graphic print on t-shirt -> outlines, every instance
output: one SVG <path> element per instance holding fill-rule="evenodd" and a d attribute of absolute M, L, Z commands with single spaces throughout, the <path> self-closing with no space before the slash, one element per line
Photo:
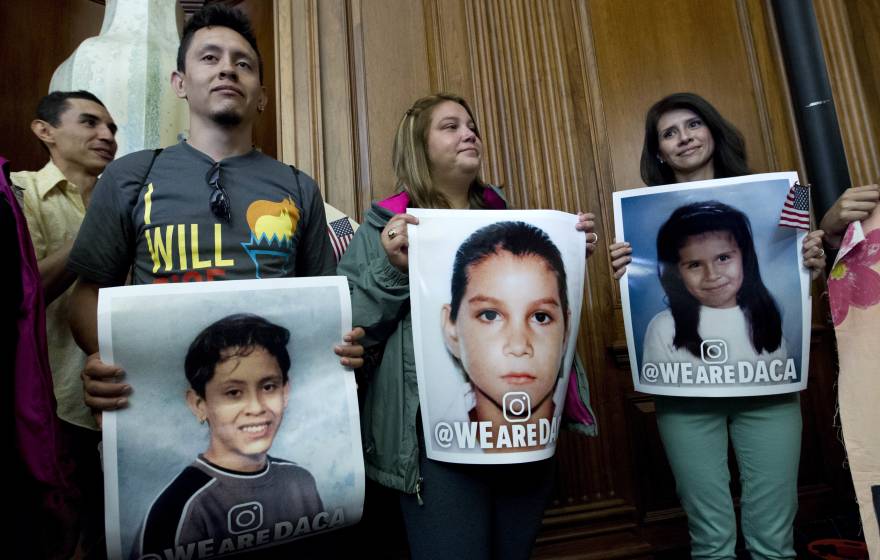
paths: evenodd
<path fill-rule="evenodd" d="M 152 226 L 154 183 L 147 184 L 144 200 L 144 232 L 148 251 L 153 263 L 152 272 L 155 276 L 162 266 L 166 272 L 172 271 L 176 261 L 182 274 L 154 278 L 153 283 L 184 282 L 211 280 L 225 275 L 225 268 L 236 266 L 233 258 L 224 258 L 221 223 L 213 223 L 213 252 L 203 256 L 204 250 L 200 251 L 199 240 L 199 224 L 169 224 Z M 211 242 L 201 244 L 210 246 Z M 204 258 L 212 254 L 213 258 Z"/>
<path fill-rule="evenodd" d="M 247 222 L 251 231 L 251 237 L 249 242 L 242 243 L 242 247 L 255 264 L 256 270 L 256 278 L 261 278 L 260 266 L 263 259 L 283 258 L 282 272 L 287 273 L 289 263 L 293 238 L 301 214 L 290 196 L 280 202 L 274 202 L 263 200 L 257 200 L 250 204 L 246 214 Z"/>
<path fill-rule="evenodd" d="M 273 277 L 286 275 L 290 271 L 295 233 L 302 213 L 290 195 L 277 202 L 269 200 L 255 200 L 249 204 L 243 220 L 235 214 L 231 225 L 220 223 L 161 224 L 161 220 L 154 220 L 154 183 L 149 183 L 146 188 L 143 210 L 144 235 L 149 256 L 152 261 L 153 283 L 184 282 L 224 279 L 228 270 L 235 269 L 239 278 L 247 267 L 235 262 L 244 256 L 230 245 L 239 246 L 254 264 L 254 278 Z M 240 240 L 223 242 L 224 234 Z"/>

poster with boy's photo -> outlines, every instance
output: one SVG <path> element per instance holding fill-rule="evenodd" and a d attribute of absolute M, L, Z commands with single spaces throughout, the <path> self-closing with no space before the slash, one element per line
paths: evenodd
<path fill-rule="evenodd" d="M 106 523 L 110 559 L 214 558 L 273 546 L 356 523 L 363 512 L 364 475 L 354 374 L 341 366 L 333 348 L 351 328 L 349 290 L 343 277 L 324 277 L 128 286 L 100 290 L 98 312 L 101 360 L 121 366 L 132 389 L 127 409 L 104 414 L 104 444 Z"/>
<path fill-rule="evenodd" d="M 779 224 L 787 199 L 790 207 L 799 205 L 788 197 L 799 191 L 795 172 L 755 175 L 636 189 L 613 193 L 616 237 L 632 245 L 632 260 L 619 283 L 634 387 L 638 391 L 659 395 L 724 397 L 778 394 L 804 390 L 807 382 L 811 309 L 809 272 L 803 267 L 801 247 L 806 231 Z M 801 209 L 807 223 L 809 210 Z"/>
<path fill-rule="evenodd" d="M 581 308 L 586 244 L 584 233 L 576 231 L 577 216 L 553 211 L 407 210 L 419 220 L 419 225 L 409 225 L 409 268 L 415 357 L 427 457 L 447 462 L 487 464 L 528 462 L 551 457 L 555 451 L 568 379 L 574 355 Z"/>

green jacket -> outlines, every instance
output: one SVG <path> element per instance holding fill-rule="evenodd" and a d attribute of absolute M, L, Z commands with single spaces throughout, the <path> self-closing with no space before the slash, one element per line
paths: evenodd
<path fill-rule="evenodd" d="M 407 493 L 418 493 L 420 482 L 417 425 L 419 398 L 414 353 L 409 293 L 409 276 L 389 263 L 379 236 L 392 215 L 405 211 L 408 199 L 405 192 L 373 204 L 339 264 L 337 273 L 348 277 L 352 303 L 352 325 L 365 327 L 366 335 L 361 341 L 368 352 L 382 351 L 377 366 L 370 372 L 361 414 L 361 425 L 366 475 L 385 486 Z M 595 417 L 589 407 L 589 391 L 583 369 L 578 367 L 579 375 L 573 376 L 568 388 L 576 387 L 575 399 L 583 403 L 588 420 L 576 428 L 581 434 L 596 435 Z M 505 208 L 506 204 L 496 189 L 487 190 L 486 198 L 491 207 Z"/>

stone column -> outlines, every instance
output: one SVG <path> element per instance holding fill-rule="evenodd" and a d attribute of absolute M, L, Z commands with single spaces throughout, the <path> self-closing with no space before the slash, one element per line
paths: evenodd
<path fill-rule="evenodd" d="M 50 91 L 87 89 L 104 102 L 119 128 L 117 139 L 119 146 L 117 157 L 142 149 L 164 147 L 175 143 L 188 124 L 188 111 L 185 101 L 177 98 L 170 85 L 170 76 L 176 65 L 176 55 L 179 42 L 176 0 L 107 0 L 102 28 L 99 35 L 85 40 L 56 70 L 50 84 Z"/>

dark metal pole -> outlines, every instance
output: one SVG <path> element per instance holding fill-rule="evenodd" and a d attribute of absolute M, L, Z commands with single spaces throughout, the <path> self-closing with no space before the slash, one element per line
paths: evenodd
<path fill-rule="evenodd" d="M 799 134 L 811 187 L 814 214 L 818 221 L 844 190 L 851 185 L 844 148 L 840 132 L 812 0 L 772 0 L 773 8 L 789 85 L 795 108 Z"/>

